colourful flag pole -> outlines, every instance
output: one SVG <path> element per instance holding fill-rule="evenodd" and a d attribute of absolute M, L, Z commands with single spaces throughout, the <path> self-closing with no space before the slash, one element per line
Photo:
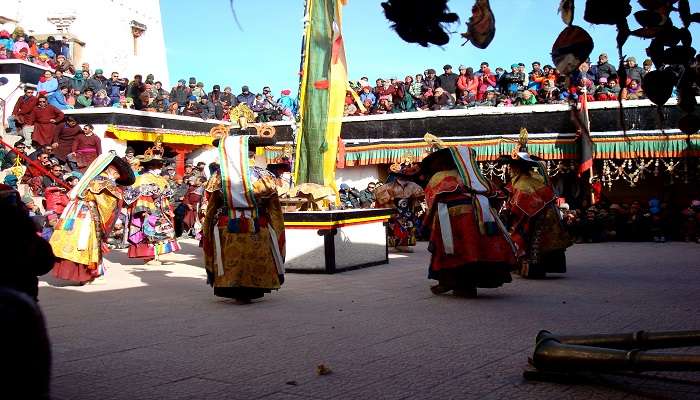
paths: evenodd
<path fill-rule="evenodd" d="M 296 140 L 295 179 L 297 184 L 309 182 L 320 184 L 335 189 L 335 174 L 336 158 L 347 83 L 347 70 L 342 35 L 342 6 L 345 0 L 307 0 L 305 22 L 304 48 L 300 95 L 300 123 Z"/>

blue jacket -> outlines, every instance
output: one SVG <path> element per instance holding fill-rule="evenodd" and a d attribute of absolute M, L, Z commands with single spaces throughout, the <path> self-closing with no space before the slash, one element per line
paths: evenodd
<path fill-rule="evenodd" d="M 45 49 L 42 47 L 38 49 L 38 55 L 45 54 L 50 58 L 52 59 L 56 57 L 56 55 L 54 51 L 50 48 L 49 49 Z"/>
<path fill-rule="evenodd" d="M 281 106 L 286 109 L 288 109 L 294 114 L 296 113 L 296 109 L 297 107 L 295 99 L 294 99 L 290 96 L 286 95 L 282 95 L 277 101 L 277 103 Z"/>
<path fill-rule="evenodd" d="M 66 110 L 73 107 L 66 101 L 66 96 L 63 95 L 59 89 L 50 95 L 45 98 L 49 103 L 60 110 Z"/>
<path fill-rule="evenodd" d="M 366 93 L 362 92 L 359 96 L 362 103 L 364 103 L 366 99 L 372 100 L 371 101 L 373 105 L 376 104 L 376 97 L 373 92 Z"/>
<path fill-rule="evenodd" d="M 49 104 L 61 110 L 74 108 L 68 104 L 65 97 L 61 91 L 57 90 L 47 97 L 48 104 Z"/>
<path fill-rule="evenodd" d="M 46 92 L 47 96 L 52 93 L 58 90 L 58 81 L 54 78 L 52 78 L 44 82 L 39 82 L 37 85 L 37 93 L 44 91 Z"/>

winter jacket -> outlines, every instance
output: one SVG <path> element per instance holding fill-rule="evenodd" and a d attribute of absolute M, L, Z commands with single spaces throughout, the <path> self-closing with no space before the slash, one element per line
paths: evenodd
<path fill-rule="evenodd" d="M 207 104 L 200 104 L 200 108 L 202 109 L 201 116 L 204 119 L 213 119 L 215 116 L 216 111 L 214 103 L 208 101 Z"/>
<path fill-rule="evenodd" d="M 170 103 L 177 103 L 181 107 L 186 106 L 188 102 L 188 98 L 191 92 L 189 88 L 184 86 L 175 86 L 170 92 Z"/>
<path fill-rule="evenodd" d="M 635 80 L 636 80 L 641 83 L 644 72 L 642 68 L 638 66 L 636 66 L 631 68 L 628 67 L 625 69 L 626 71 L 628 81 Z M 622 86 L 625 83 L 621 83 Z"/>
<path fill-rule="evenodd" d="M 58 82 L 54 77 L 43 82 L 39 82 L 36 89 L 38 93 L 43 92 L 41 91 L 46 92 L 47 96 L 59 89 L 58 88 Z"/>
<path fill-rule="evenodd" d="M 86 88 L 88 87 L 92 89 L 95 94 L 100 90 L 106 89 L 105 88 L 103 84 L 100 80 L 93 77 L 86 79 L 85 89 Z"/>
<path fill-rule="evenodd" d="M 444 73 L 437 78 L 438 86 L 443 88 L 447 93 L 454 94 L 456 93 L 457 85 L 456 87 L 458 77 L 460 77 L 455 73 Z"/>
<path fill-rule="evenodd" d="M 602 64 L 599 63 L 592 66 L 589 72 L 595 77 L 596 83 L 601 78 L 608 78 L 612 75 L 617 75 L 617 71 L 615 67 L 608 62 L 606 62 Z"/>
<path fill-rule="evenodd" d="M 457 81 L 457 87 L 460 93 L 470 93 L 476 95 L 479 83 L 477 78 L 473 76 L 470 80 L 466 75 L 459 75 Z"/>
<path fill-rule="evenodd" d="M 369 99 L 371 101 L 373 105 L 376 104 L 377 100 L 376 96 L 372 92 L 366 93 L 362 92 L 359 96 L 362 103 L 364 104 L 365 100 Z"/>
<path fill-rule="evenodd" d="M 47 97 L 48 104 L 49 104 L 59 109 L 59 110 L 72 109 L 73 107 L 68 104 L 64 95 L 59 89 Z"/>
<path fill-rule="evenodd" d="M 296 104 L 294 100 L 291 96 L 286 95 L 282 95 L 277 101 L 277 103 L 284 109 L 289 109 L 293 115 L 296 111 Z"/>
<path fill-rule="evenodd" d="M 46 49 L 42 47 L 38 49 L 38 51 L 39 55 L 44 54 L 45 54 L 51 59 L 55 58 L 56 54 L 51 48 Z"/>
<path fill-rule="evenodd" d="M 249 107 L 252 107 L 255 100 L 255 95 L 250 92 L 249 91 L 247 95 L 242 93 L 237 96 L 238 103 L 247 103 Z"/>
<path fill-rule="evenodd" d="M 93 107 L 92 106 L 92 99 L 87 98 L 84 94 L 82 94 L 77 97 L 75 107 L 76 109 Z"/>
<path fill-rule="evenodd" d="M 125 90 L 125 86 L 123 80 L 118 80 L 115 82 L 111 79 L 106 82 L 105 89 L 109 98 L 112 100 L 112 103 L 119 103 L 120 93 Z"/>

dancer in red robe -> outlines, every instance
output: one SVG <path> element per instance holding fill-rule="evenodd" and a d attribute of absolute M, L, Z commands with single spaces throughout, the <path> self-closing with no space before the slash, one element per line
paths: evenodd
<path fill-rule="evenodd" d="M 425 189 L 425 197 L 428 209 L 425 219 L 425 226 L 431 228 L 429 250 L 432 254 L 429 269 L 429 278 L 440 282 L 430 289 L 435 295 L 453 291 L 455 295 L 466 297 L 476 297 L 477 288 L 495 288 L 511 281 L 510 271 L 515 264 L 514 247 L 504 226 L 489 203 L 487 196 L 493 194 L 490 182 L 484 178 L 476 164 L 474 151 L 464 146 L 455 148 L 444 148 L 430 154 L 423 160 L 421 168 L 423 177 L 429 181 Z"/>

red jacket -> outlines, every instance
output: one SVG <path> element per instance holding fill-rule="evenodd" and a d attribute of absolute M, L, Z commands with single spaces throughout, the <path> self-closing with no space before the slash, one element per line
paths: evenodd
<path fill-rule="evenodd" d="M 47 187 L 44 191 L 44 195 L 46 203 L 46 207 L 45 207 L 47 211 L 53 211 L 57 214 L 60 215 L 69 202 L 69 199 L 65 192 L 65 190 L 59 187 Z"/>

